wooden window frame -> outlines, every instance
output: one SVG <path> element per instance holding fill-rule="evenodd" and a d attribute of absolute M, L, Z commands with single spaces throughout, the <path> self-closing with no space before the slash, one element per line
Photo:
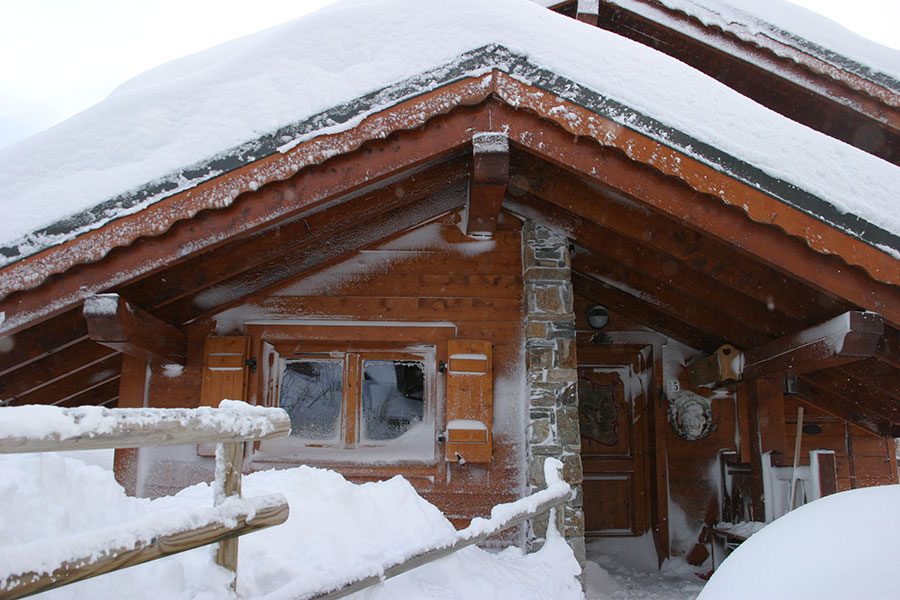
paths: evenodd
<path fill-rule="evenodd" d="M 342 441 L 348 436 L 353 438 L 354 444 L 339 448 L 317 448 L 293 439 L 291 451 L 266 455 L 260 452 L 253 460 L 268 464 L 308 464 L 339 467 L 344 474 L 369 475 L 387 469 L 410 476 L 422 475 L 440 481 L 446 477 L 443 461 L 443 450 L 437 437 L 444 427 L 445 397 L 438 366 L 447 360 L 447 341 L 455 337 L 456 327 L 448 323 L 407 323 L 314 321 L 278 321 L 245 322 L 244 329 L 251 339 L 251 356 L 257 359 L 257 370 L 250 375 L 250 403 L 278 406 L 277 378 L 272 375 L 280 373 L 281 361 L 297 358 L 338 358 L 345 361 L 341 419 Z M 425 419 L 432 424 L 434 440 L 432 455 L 367 459 L 390 445 L 387 440 L 385 444 L 357 445 L 359 419 L 356 414 L 348 414 L 348 408 L 359 406 L 361 392 L 347 388 L 362 381 L 361 367 L 364 360 L 383 360 L 388 357 L 421 361 L 425 367 Z M 356 374 L 348 372 L 352 357 L 356 357 Z"/>

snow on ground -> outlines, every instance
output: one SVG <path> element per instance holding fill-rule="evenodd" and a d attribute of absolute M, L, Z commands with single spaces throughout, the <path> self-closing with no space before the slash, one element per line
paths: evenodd
<path fill-rule="evenodd" d="M 335 472 L 307 467 L 293 469 L 255 473 L 244 477 L 243 492 L 246 497 L 282 492 L 290 502 L 291 516 L 285 524 L 240 538 L 238 593 L 241 598 L 286 599 L 340 580 L 349 567 L 375 573 L 384 563 L 456 537 L 456 530 L 435 507 L 422 499 L 402 476 L 383 482 L 354 485 Z M 151 500 L 126 496 L 110 471 L 53 453 L 0 456 L 0 582 L 6 578 L 6 564 L 35 550 L 41 542 L 110 525 L 132 523 L 150 514 L 213 506 L 213 492 L 208 484 L 193 485 L 174 496 Z M 552 536 L 539 552 L 527 555 L 514 547 L 495 554 L 473 546 L 351 596 L 368 600 L 487 598 L 502 600 L 583 598 L 576 576 L 579 570 L 571 550 L 559 536 Z M 38 597 L 50 599 L 159 598 L 208 600 L 235 597 L 228 588 L 229 574 L 214 564 L 208 546 L 50 591 Z"/>
<path fill-rule="evenodd" d="M 662 569 L 658 569 L 658 560 L 652 536 L 649 532 L 643 536 L 634 538 L 599 538 L 588 542 L 586 546 L 588 562 L 585 569 L 585 577 L 587 589 L 587 600 L 694 600 L 705 582 L 697 576 L 698 572 L 706 572 L 709 567 L 695 567 L 687 564 L 683 558 L 668 559 L 664 563 Z"/>
<path fill-rule="evenodd" d="M 120 87 L 103 102 L 44 132 L 0 150 L 0 204 L 7 216 L 0 225 L 0 241 L 14 243 L 26 254 L 63 241 L 83 229 L 50 231 L 31 238 L 31 232 L 191 165 L 389 85 L 453 61 L 466 52 L 497 42 L 536 65 L 553 71 L 757 167 L 772 176 L 801 187 L 843 211 L 852 212 L 888 230 L 900 233 L 900 216 L 893 209 L 900 168 L 777 115 L 688 66 L 640 44 L 551 12 L 525 0 L 457 0 L 453 2 L 408 0 L 344 0 L 304 18 L 214 48 L 149 71 Z M 144 205 L 101 209 L 88 227 L 96 227 Z M 353 127 L 365 116 L 364 112 L 341 123 L 328 123 L 303 138 Z M 148 203 L 199 182 L 182 178 L 171 188 L 147 199 Z M 374 99 L 373 112 L 404 98 Z M 427 90 L 427 83 L 409 91 L 411 97 Z M 631 123 L 633 115 L 614 117 Z"/>
<path fill-rule="evenodd" d="M 841 600 L 852 598 L 883 600 L 900 598 L 900 580 L 897 576 L 897 558 L 900 546 L 900 485 L 890 485 L 852 490 L 828 496 L 803 506 L 772 522 L 743 543 L 720 565 L 699 597 L 700 600 L 741 600 L 814 598 L 818 600 Z"/>
<path fill-rule="evenodd" d="M 589 555 L 589 561 L 586 566 L 585 573 L 587 588 L 586 600 L 695 600 L 705 582 L 696 575 L 698 568 L 687 564 L 681 559 L 671 559 L 666 561 L 661 570 L 644 570 L 625 565 L 612 555 Z"/>

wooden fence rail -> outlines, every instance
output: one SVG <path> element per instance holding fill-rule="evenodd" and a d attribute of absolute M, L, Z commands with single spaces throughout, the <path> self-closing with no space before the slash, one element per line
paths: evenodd
<path fill-rule="evenodd" d="M 0 570 L 0 600 L 20 598 L 70 583 L 213 543 L 219 543 L 216 561 L 236 574 L 238 536 L 282 523 L 288 518 L 289 506 L 281 494 L 249 499 L 240 499 L 242 461 L 244 441 L 288 436 L 291 422 L 284 410 L 249 406 L 243 403 L 224 401 L 219 409 L 108 409 L 97 407 L 62 408 L 46 406 L 7 407 L 0 410 L 0 454 L 174 445 L 217 442 L 215 507 L 190 513 L 181 525 L 157 522 L 151 531 L 125 545 L 120 541 L 106 544 L 88 556 L 69 556 L 51 571 L 24 566 L 9 571 L 9 564 Z M 126 531 L 130 524 L 123 524 L 122 531 Z"/>

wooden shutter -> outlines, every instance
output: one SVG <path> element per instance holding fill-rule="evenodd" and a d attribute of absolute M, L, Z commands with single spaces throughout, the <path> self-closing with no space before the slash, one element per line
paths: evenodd
<path fill-rule="evenodd" d="M 481 463 L 491 461 L 492 425 L 492 348 L 490 342 L 477 341 L 449 340 L 448 345 L 448 367 L 446 375 L 446 397 L 447 439 L 445 447 L 445 459 L 458 463 L 460 455 L 466 462 Z"/>
<path fill-rule="evenodd" d="M 201 406 L 217 407 L 223 399 L 246 401 L 247 396 L 248 376 L 247 358 L 249 354 L 250 337 L 210 337 L 206 339 L 200 403 Z"/>

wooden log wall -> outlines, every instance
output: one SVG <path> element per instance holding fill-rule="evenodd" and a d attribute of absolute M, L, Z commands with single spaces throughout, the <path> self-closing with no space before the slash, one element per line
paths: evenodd
<path fill-rule="evenodd" d="M 817 449 L 826 449 L 835 451 L 838 492 L 864 487 L 897 483 L 897 465 L 895 443 L 892 439 L 879 437 L 870 432 L 851 425 L 807 403 L 803 403 L 804 409 L 803 421 L 809 432 L 803 433 L 801 440 L 800 465 L 809 465 L 809 451 Z M 793 464 L 798 408 L 802 402 L 795 398 L 785 397 L 785 414 L 787 445 L 785 464 Z M 820 433 L 810 433 L 819 428 Z"/>
<path fill-rule="evenodd" d="M 297 277 L 251 296 L 222 316 L 216 330 L 215 316 L 189 325 L 187 366 L 180 368 L 152 366 L 148 391 L 149 407 L 198 406 L 203 342 L 207 335 L 243 335 L 235 314 L 276 317 L 385 321 L 453 322 L 457 327 L 457 339 L 484 340 L 492 342 L 495 392 L 493 459 L 489 465 L 450 465 L 448 475 L 434 477 L 437 468 L 444 469 L 443 459 L 432 467 L 402 469 L 386 467 L 332 466 L 354 481 L 378 480 L 402 471 L 425 498 L 439 507 L 457 527 L 466 526 L 473 516 L 487 516 L 492 505 L 517 499 L 522 491 L 524 460 L 523 431 L 508 436 L 509 422 L 520 423 L 507 412 L 510 402 L 521 402 L 521 397 L 509 398 L 510 384 L 518 395 L 522 385 L 514 379 L 525 375 L 522 363 L 523 323 L 523 291 L 521 257 L 521 221 L 503 212 L 497 230 L 491 241 L 475 241 L 464 236 L 459 228 L 460 214 L 453 213 L 400 237 L 357 254 L 330 269 Z M 166 464 L 162 460 L 148 475 L 145 493 L 167 493 L 173 488 L 210 477 L 203 466 Z M 170 479 L 178 471 L 180 481 Z"/>

